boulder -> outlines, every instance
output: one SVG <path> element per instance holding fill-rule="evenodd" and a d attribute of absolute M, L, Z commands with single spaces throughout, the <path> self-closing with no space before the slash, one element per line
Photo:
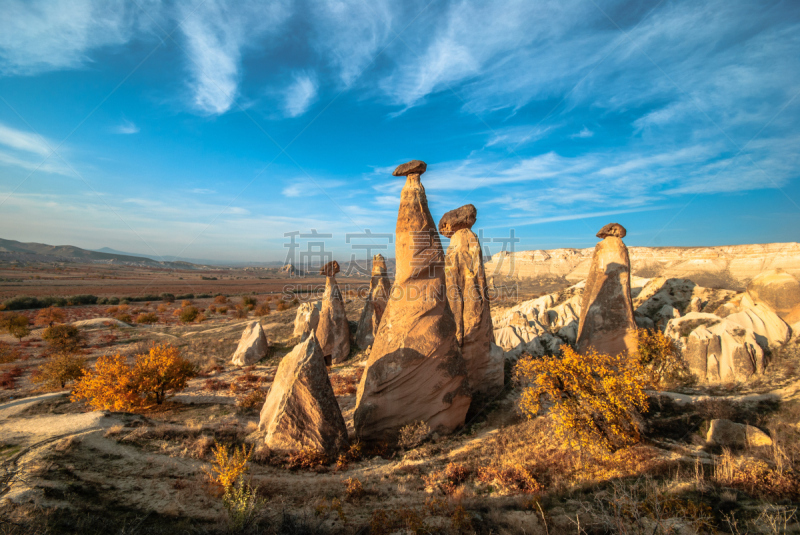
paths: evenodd
<path fill-rule="evenodd" d="M 577 337 L 578 352 L 586 352 L 590 347 L 599 352 L 614 355 L 622 353 L 633 355 L 638 349 L 636 325 L 634 317 L 630 283 L 630 262 L 627 249 L 620 237 L 625 235 L 625 229 L 616 223 L 604 226 L 597 236 L 603 238 L 596 246 L 581 303 L 581 313 Z"/>
<path fill-rule="evenodd" d="M 393 176 L 403 176 L 416 175 L 418 176 L 426 172 L 427 166 L 425 162 L 418 160 L 413 160 L 397 167 L 393 172 Z"/>
<path fill-rule="evenodd" d="M 482 250 L 477 237 L 470 227 L 475 223 L 476 211 L 474 206 L 468 205 L 449 212 L 440 221 L 438 230 L 451 238 L 446 257 L 445 267 L 448 302 L 456 320 L 456 334 L 468 371 L 468 379 L 473 393 L 484 397 L 496 395 L 503 387 L 503 374 L 489 370 L 493 331 L 488 290 L 483 264 Z M 487 382 L 488 377 L 494 378 L 494 382 Z"/>
<path fill-rule="evenodd" d="M 391 283 L 388 278 L 385 258 L 380 254 L 373 256 L 372 274 L 369 293 L 356 330 L 355 341 L 358 348 L 365 349 L 372 345 L 391 291 Z"/>
<path fill-rule="evenodd" d="M 325 452 L 331 460 L 341 451 L 349 447 L 347 429 L 329 378 L 320 345 L 313 333 L 282 359 L 260 414 L 259 430 L 266 432 L 265 441 L 269 448 L 280 451 L 295 451 L 310 448 Z"/>
<path fill-rule="evenodd" d="M 247 366 L 256 363 L 267 355 L 269 343 L 259 321 L 252 321 L 247 326 L 243 332 L 236 350 L 231 359 L 232 364 L 238 366 Z"/>
<path fill-rule="evenodd" d="M 469 204 L 448 212 L 440 219 L 438 227 L 440 233 L 448 238 L 452 238 L 457 231 L 464 229 L 470 230 L 476 221 L 477 215 L 477 210 L 474 205 Z"/>
<path fill-rule="evenodd" d="M 711 421 L 706 440 L 709 445 L 715 445 L 723 447 L 738 448 L 753 447 L 772 446 L 773 442 L 769 435 L 756 427 L 740 423 L 736 423 L 726 419 L 715 419 Z"/>
<path fill-rule="evenodd" d="M 451 432 L 463 424 L 471 399 L 466 366 L 457 340 L 455 319 L 447 301 L 445 281 L 445 259 L 439 236 L 429 210 L 425 193 L 419 174 L 426 168 L 423 162 L 411 162 L 395 170 L 395 175 L 408 175 L 402 191 L 396 229 L 396 278 L 382 318 L 358 390 L 354 419 L 355 435 L 364 440 L 383 440 L 393 438 L 403 426 L 424 420 L 435 433 Z"/>
<path fill-rule="evenodd" d="M 343 299 L 334 275 L 339 272 L 339 265 L 337 261 L 332 261 L 323 266 L 319 274 L 326 274 L 326 287 L 323 295 L 319 321 L 315 333 L 326 361 L 331 364 L 335 364 L 343 362 L 349 358 L 350 350 L 350 329 L 346 315 Z"/>
<path fill-rule="evenodd" d="M 293 337 L 298 337 L 303 341 L 308 334 L 315 331 L 319 323 L 321 303 L 318 301 L 314 302 L 307 302 L 301 303 L 298 307 L 294 324 Z"/>
<path fill-rule="evenodd" d="M 790 274 L 779 269 L 764 272 L 753 278 L 747 287 L 747 292 L 755 302 L 764 304 L 772 309 L 788 324 L 792 324 L 800 320 L 800 282 Z"/>

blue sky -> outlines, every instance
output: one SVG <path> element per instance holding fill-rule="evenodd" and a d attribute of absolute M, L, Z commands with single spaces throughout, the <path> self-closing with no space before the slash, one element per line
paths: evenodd
<path fill-rule="evenodd" d="M 111 248 L 139 253 L 237 261 L 284 260 L 287 231 L 332 233 L 325 247 L 346 260 L 352 252 L 346 233 L 392 233 L 403 180 L 390 176 L 395 165 L 417 158 L 429 163 L 423 179 L 434 218 L 467 202 L 479 208 L 477 225 L 487 237 L 506 237 L 513 228 L 521 249 L 593 246 L 597 229 L 614 220 L 628 227 L 627 245 L 685 246 L 797 241 L 800 217 L 800 3 L 717 1 L 612 2 L 608 1 L 463 1 L 299 0 L 295 1 L 5 0 L 0 33 L 0 238 Z"/>

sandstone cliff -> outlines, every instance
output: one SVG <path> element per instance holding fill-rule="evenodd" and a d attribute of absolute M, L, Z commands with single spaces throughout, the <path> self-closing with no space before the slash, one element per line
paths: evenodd
<path fill-rule="evenodd" d="M 747 282 L 763 271 L 775 269 L 782 269 L 796 277 L 800 276 L 800 242 L 759 244 L 707 247 L 628 247 L 633 275 L 646 277 L 661 276 L 669 278 L 689 278 L 707 286 L 710 281 L 697 279 L 701 277 L 720 278 L 743 286 Z M 564 277 L 572 282 L 587 279 L 594 248 L 521 251 L 512 253 L 502 252 L 495 254 L 485 265 L 487 277 L 500 276 L 515 278 L 534 278 L 548 276 Z"/>

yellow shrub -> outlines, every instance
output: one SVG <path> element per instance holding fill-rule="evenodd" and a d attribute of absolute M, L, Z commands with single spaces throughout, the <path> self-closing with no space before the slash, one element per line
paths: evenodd
<path fill-rule="evenodd" d="M 247 469 L 247 464 L 252 453 L 252 447 L 248 451 L 243 444 L 240 451 L 234 448 L 231 453 L 225 444 L 215 444 L 213 451 L 214 459 L 211 464 L 211 470 L 206 472 L 214 483 L 219 484 L 223 488 L 226 493 L 230 490 L 240 477 L 244 475 Z"/>
<path fill-rule="evenodd" d="M 161 404 L 165 400 L 167 392 L 184 390 L 188 380 L 196 374 L 194 366 L 190 361 L 181 357 L 178 348 L 167 345 L 154 345 L 147 354 L 138 355 L 136 359 L 135 372 L 135 379 L 138 392 L 143 393 L 148 401 L 152 400 L 157 404 Z"/>
<path fill-rule="evenodd" d="M 97 359 L 94 370 L 87 371 L 74 387 L 71 397 L 72 401 L 85 399 L 91 407 L 97 410 L 128 411 L 140 404 L 140 399 L 137 391 L 134 387 L 134 373 L 122 355 L 117 354 L 113 356 L 103 356 Z"/>
<path fill-rule="evenodd" d="M 517 380 L 527 385 L 523 390 L 520 402 L 520 409 L 532 419 L 538 414 L 545 399 L 553 404 L 550 411 L 555 422 L 558 435 L 592 453 L 603 455 L 631 445 L 641 440 L 636 423 L 637 411 L 647 411 L 647 397 L 644 392 L 643 369 L 638 359 L 622 355 L 610 356 L 590 350 L 583 356 L 567 346 L 562 346 L 562 357 L 527 357 L 520 360 L 515 369 L 515 376 Z"/>
<path fill-rule="evenodd" d="M 655 388 L 687 383 L 693 376 L 672 339 L 659 330 L 653 330 L 641 328 L 638 331 L 638 357 L 644 369 L 649 386 Z"/>
<path fill-rule="evenodd" d="M 150 402 L 163 403 L 168 392 L 183 390 L 189 379 L 195 375 L 195 367 L 191 362 L 181 357 L 177 348 L 167 345 L 155 345 L 145 354 L 137 355 L 134 367 L 129 366 L 125 358 L 120 355 L 99 357 L 94 370 L 89 371 L 77 382 L 72 395 L 73 400 L 86 399 L 89 405 L 98 410 L 128 411 L 141 407 Z"/>

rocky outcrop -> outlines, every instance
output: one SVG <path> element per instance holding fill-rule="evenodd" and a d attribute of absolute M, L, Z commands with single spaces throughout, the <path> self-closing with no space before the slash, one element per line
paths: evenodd
<path fill-rule="evenodd" d="M 747 292 L 754 302 L 762 304 L 774 310 L 788 325 L 800 321 L 800 284 L 796 278 L 782 270 L 770 270 L 755 277 L 747 286 Z"/>
<path fill-rule="evenodd" d="M 756 447 L 771 446 L 773 442 L 769 435 L 765 433 L 756 427 L 740 423 L 736 423 L 726 419 L 715 419 L 711 420 L 706 440 L 709 445 L 715 445 L 723 447 L 734 448 Z"/>
<path fill-rule="evenodd" d="M 256 363 L 267 355 L 269 343 L 259 321 L 253 321 L 248 324 L 243 333 L 236 350 L 231 359 L 232 364 L 238 366 L 247 366 Z"/>
<path fill-rule="evenodd" d="M 386 261 L 380 253 L 373 257 L 372 274 L 368 296 L 357 327 L 355 338 L 357 346 L 361 349 L 365 349 L 372 345 L 391 291 L 391 283 L 388 279 Z"/>
<path fill-rule="evenodd" d="M 752 307 L 746 309 L 740 312 L 729 315 L 725 318 L 728 321 L 736 324 L 754 333 L 757 340 L 763 349 L 774 349 L 788 342 L 791 337 L 791 329 L 775 312 L 761 304 L 757 304 Z"/>
<path fill-rule="evenodd" d="M 298 338 L 303 341 L 309 333 L 316 331 L 320 317 L 321 302 L 317 301 L 315 302 L 307 302 L 301 303 L 298 307 L 294 323 L 293 337 Z"/>
<path fill-rule="evenodd" d="M 401 427 L 420 421 L 425 421 L 433 431 L 450 432 L 463 424 L 471 399 L 467 379 L 467 369 L 457 341 L 455 320 L 446 298 L 444 255 L 438 233 L 430 213 L 420 175 L 427 168 L 423 162 L 413 161 L 396 168 L 394 176 L 407 175 L 406 182 L 402 190 L 396 229 L 396 278 L 358 389 L 354 421 L 356 435 L 363 440 L 379 440 L 395 436 Z"/>
<path fill-rule="evenodd" d="M 678 345 L 683 351 L 683 355 L 691 371 L 700 381 L 714 383 L 745 382 L 754 375 L 764 373 L 764 351 L 758 343 L 753 332 L 727 320 L 708 314 L 691 313 L 680 319 L 684 324 L 684 329 L 670 321 L 666 333 L 674 338 L 686 331 L 686 327 L 694 327 L 687 336 L 675 339 Z M 688 322 L 700 320 L 704 323 L 696 326 Z M 712 317 L 696 318 L 695 315 Z"/>
<path fill-rule="evenodd" d="M 311 448 L 325 452 L 331 460 L 342 450 L 348 447 L 347 429 L 329 379 L 322 351 L 315 336 L 311 334 L 282 359 L 260 414 L 259 430 L 266 432 L 265 441 L 269 448 L 280 451 L 296 451 L 306 448 Z"/>
<path fill-rule="evenodd" d="M 620 224 L 608 224 L 596 235 L 603 240 L 597 244 L 581 302 L 581 313 L 577 336 L 578 352 L 584 352 L 593 349 L 601 353 L 615 355 L 623 353 L 633 355 L 638 350 L 637 343 L 636 326 L 631 296 L 630 273 L 630 264 L 627 249 L 621 239 L 625 234 L 625 230 Z"/>
<path fill-rule="evenodd" d="M 649 277 L 682 278 L 693 280 L 702 286 L 709 286 L 707 279 L 731 281 L 742 287 L 761 273 L 768 270 L 780 269 L 793 276 L 800 277 L 800 243 L 786 243 L 760 244 L 710 247 L 629 247 L 631 266 L 633 274 Z M 545 276 L 565 277 L 572 282 L 587 279 L 593 253 L 593 248 L 583 249 L 563 249 L 505 252 L 496 253 L 484 266 L 489 276 L 501 275 L 512 278 L 535 278 Z"/>
<path fill-rule="evenodd" d="M 343 299 L 334 275 L 339 272 L 339 265 L 337 261 L 331 261 L 323 266 L 320 273 L 326 275 L 326 285 L 322 300 L 319 322 L 316 329 L 316 335 L 326 361 L 331 364 L 341 363 L 349 358 L 350 350 L 350 329 L 346 315 Z"/>
<path fill-rule="evenodd" d="M 502 361 L 499 374 L 496 370 L 490 370 L 493 330 L 488 291 L 482 258 L 482 251 L 478 238 L 471 229 L 478 213 L 473 205 L 467 205 L 446 213 L 439 222 L 439 231 L 446 237 L 450 238 L 445 267 L 448 303 L 454 315 L 456 324 L 456 335 L 462 354 L 467 366 L 469 383 L 473 393 L 485 396 L 493 396 L 503 388 Z"/>

